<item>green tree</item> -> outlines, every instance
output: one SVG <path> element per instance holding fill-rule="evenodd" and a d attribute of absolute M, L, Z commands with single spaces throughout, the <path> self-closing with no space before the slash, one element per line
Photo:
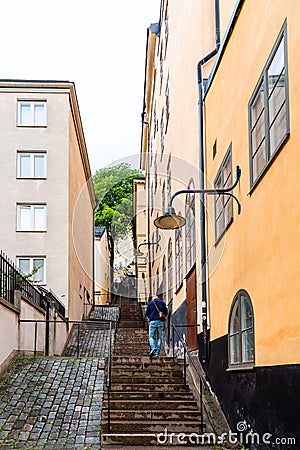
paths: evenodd
<path fill-rule="evenodd" d="M 132 229 L 132 180 L 135 178 L 142 178 L 143 174 L 140 170 L 132 168 L 129 163 L 121 163 L 114 166 L 104 168 L 97 171 L 93 177 L 95 193 L 98 200 L 98 206 L 95 215 L 95 226 L 105 226 L 107 230 L 109 250 L 110 252 L 110 265 L 113 269 L 114 255 L 114 242 L 126 236 Z"/>

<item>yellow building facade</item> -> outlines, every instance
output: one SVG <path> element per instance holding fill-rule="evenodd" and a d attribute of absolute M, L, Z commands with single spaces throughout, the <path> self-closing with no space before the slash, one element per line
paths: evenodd
<path fill-rule="evenodd" d="M 297 23 L 300 16 L 300 6 L 297 0 L 287 2 L 252 0 L 220 2 L 175 0 L 161 3 L 160 23 L 149 26 L 147 37 L 141 166 L 146 172 L 145 189 L 147 193 L 148 240 L 155 243 L 149 256 L 150 293 L 159 293 L 166 301 L 170 309 L 168 345 L 172 323 L 179 326 L 190 350 L 196 350 L 233 431 L 242 420 L 248 431 L 297 437 L 296 406 L 299 399 L 299 357 L 300 339 L 298 290 L 300 259 L 299 237 L 300 210 L 297 199 L 299 191 L 298 114 L 300 75 L 298 50 L 300 41 Z M 172 206 L 187 220 L 184 228 L 168 231 L 156 228 L 153 222 L 166 208 L 173 194 L 182 189 L 192 191 L 175 197 Z M 225 190 L 235 185 L 234 189 L 225 194 L 204 195 L 192 194 L 193 190 L 206 189 Z"/>

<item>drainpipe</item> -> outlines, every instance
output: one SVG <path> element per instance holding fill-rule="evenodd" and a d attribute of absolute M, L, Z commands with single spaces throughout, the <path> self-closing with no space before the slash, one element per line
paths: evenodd
<path fill-rule="evenodd" d="M 217 54 L 220 46 L 220 15 L 219 0 L 215 0 L 215 17 L 216 39 L 216 48 L 200 60 L 197 66 L 198 82 L 198 104 L 199 126 L 199 165 L 200 189 L 205 189 L 205 165 L 204 142 L 204 131 L 203 108 L 203 87 L 202 66 Z M 206 238 L 205 209 L 205 198 L 204 194 L 200 194 L 200 229 L 201 251 L 201 275 L 202 297 L 202 318 L 203 340 L 203 347 L 201 356 L 202 364 L 207 364 L 208 356 L 207 320 L 207 314 L 208 310 L 207 303 L 207 279 Z"/>

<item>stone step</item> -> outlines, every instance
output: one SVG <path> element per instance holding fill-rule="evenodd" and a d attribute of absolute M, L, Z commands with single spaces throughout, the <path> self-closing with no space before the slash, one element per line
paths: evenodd
<path fill-rule="evenodd" d="M 138 322 L 133 322 L 129 320 L 128 321 L 123 320 L 122 322 L 121 320 L 118 326 L 119 329 L 122 328 L 142 329 L 141 328 L 143 329 L 143 323 L 142 321 Z"/>
<path fill-rule="evenodd" d="M 170 357 L 150 358 L 149 356 L 134 356 L 130 358 L 126 356 L 114 356 L 112 359 L 113 366 L 115 364 L 122 364 L 125 368 L 126 366 L 130 367 L 134 364 L 146 366 L 147 364 L 150 365 L 154 364 L 162 366 L 165 365 L 172 365 L 181 364 L 180 360 L 174 359 L 174 361 L 172 357 Z"/>
<path fill-rule="evenodd" d="M 171 376 L 164 376 L 163 378 L 159 372 L 158 379 L 148 377 L 150 376 L 137 376 L 133 378 L 126 376 L 115 375 L 115 374 L 116 373 L 112 372 L 111 380 L 113 384 L 124 384 L 128 382 L 129 381 L 133 382 L 137 385 L 141 385 L 144 384 L 149 385 L 149 387 L 155 386 L 158 384 L 179 385 L 183 384 L 183 377 L 181 376 L 177 377 Z"/>
<path fill-rule="evenodd" d="M 205 446 L 205 443 L 211 443 L 208 437 L 202 434 L 199 430 L 190 434 L 189 433 L 179 434 L 168 433 L 164 431 L 161 433 L 142 433 L 128 434 L 124 433 L 112 434 L 102 433 L 102 444 L 101 448 L 105 449 L 108 448 L 119 450 L 123 448 L 131 447 L 135 450 L 149 449 L 154 450 L 160 447 L 167 447 L 169 448 L 175 446 L 179 449 L 193 450 L 194 449 L 211 450 L 212 447 Z M 195 446 L 196 444 L 200 445 Z"/>
<path fill-rule="evenodd" d="M 130 336 L 143 336 L 148 334 L 147 330 L 146 329 L 132 328 L 128 329 L 122 328 L 123 329 L 118 329 L 118 333 L 117 336 L 121 336 L 123 337 L 127 335 Z"/>
<path fill-rule="evenodd" d="M 144 339 L 146 336 L 148 339 L 148 334 L 146 330 L 141 331 L 137 332 L 136 329 L 131 328 L 127 329 L 128 328 L 123 328 L 119 330 L 118 331 L 116 338 L 117 340 L 132 339 Z"/>
<path fill-rule="evenodd" d="M 132 368 L 128 369 L 120 368 L 114 368 L 113 373 L 114 376 L 120 376 L 125 377 L 128 379 L 137 377 L 142 376 L 147 376 L 148 378 L 152 378 L 157 376 L 157 371 L 155 367 L 151 367 L 143 369 L 145 368 L 138 369 Z M 172 376 L 177 377 L 183 377 L 182 372 L 179 368 L 175 368 L 171 367 L 172 368 L 162 368 L 159 372 L 159 379 Z"/>
<path fill-rule="evenodd" d="M 192 411 L 186 410 L 177 411 L 167 410 L 139 410 L 110 409 L 110 417 L 111 421 L 138 421 L 139 424 L 141 420 L 142 421 L 152 421 L 152 425 L 157 421 L 175 421 L 179 421 L 183 423 L 187 421 L 201 421 L 200 412 L 193 410 Z M 102 409 L 102 420 L 107 421 L 107 409 Z"/>
<path fill-rule="evenodd" d="M 120 419 L 122 420 L 110 420 L 110 432 L 113 433 L 164 433 L 167 426 L 168 433 L 199 433 L 200 429 L 200 420 L 191 420 L 181 421 L 180 423 L 176 420 L 167 422 L 163 420 L 154 420 L 156 421 L 148 420 L 131 420 L 133 421 L 127 420 Z M 107 433 L 107 423 L 103 421 L 102 426 L 103 433 Z"/>
<path fill-rule="evenodd" d="M 136 391 L 127 391 L 123 392 L 117 391 L 116 392 L 112 391 L 110 393 L 110 397 L 111 401 L 124 401 L 122 400 L 129 401 L 138 401 L 143 402 L 143 401 L 147 402 L 149 401 L 164 402 L 164 400 L 171 401 L 178 401 L 182 402 L 187 401 L 194 401 L 193 394 L 190 392 L 185 391 L 173 392 L 163 391 L 165 392 L 150 392 L 140 391 L 134 390 Z M 105 390 L 104 397 L 107 400 L 107 393 Z"/>
<path fill-rule="evenodd" d="M 119 338 L 115 340 L 115 347 L 116 345 L 121 346 L 127 346 L 125 345 L 135 346 L 135 348 L 138 344 L 138 346 L 143 345 L 149 347 L 148 339 L 147 339 L 144 337 L 140 338 L 142 339 L 137 339 L 134 337 L 129 337 L 131 338 L 127 338 L 121 339 Z"/>
<path fill-rule="evenodd" d="M 182 384 L 174 384 L 176 383 L 168 384 L 155 384 L 151 383 L 143 384 L 121 383 L 111 384 L 111 391 L 117 391 L 121 392 L 128 391 L 135 392 L 133 391 L 146 392 L 178 392 L 178 391 L 182 392 L 187 391 L 189 387 Z"/>
<path fill-rule="evenodd" d="M 192 399 L 189 400 L 185 399 L 180 399 L 174 400 L 171 396 L 171 399 L 164 399 L 168 401 L 157 401 L 160 399 L 147 399 L 143 398 L 139 399 L 114 400 L 110 399 L 110 406 L 112 410 L 145 410 L 161 410 L 170 409 L 173 411 L 180 411 L 185 410 L 194 411 L 198 411 L 197 403 Z M 108 402 L 106 398 L 103 403 L 103 409 L 108 407 Z"/>

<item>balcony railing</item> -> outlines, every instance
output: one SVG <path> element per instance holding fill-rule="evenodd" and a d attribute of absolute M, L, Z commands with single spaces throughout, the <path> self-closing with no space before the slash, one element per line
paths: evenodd
<path fill-rule="evenodd" d="M 0 250 L 0 297 L 13 305 L 15 304 L 15 297 L 14 293 L 17 289 L 24 295 L 41 308 L 45 310 L 46 308 L 46 304 L 41 294 L 35 286 L 29 281 L 26 278 L 16 267 L 12 261 Z"/>

